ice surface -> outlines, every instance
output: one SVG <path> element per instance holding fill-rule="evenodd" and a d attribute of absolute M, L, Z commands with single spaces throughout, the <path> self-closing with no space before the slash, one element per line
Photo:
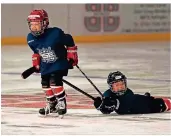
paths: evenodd
<path fill-rule="evenodd" d="M 69 97 L 68 104 L 70 107 L 67 114 L 64 119 L 62 119 L 51 117 L 45 118 L 39 117 L 37 112 L 39 107 L 41 107 L 44 100 L 40 82 L 40 75 L 36 74 L 32 75 L 26 80 L 21 79 L 20 75 L 23 71 L 31 66 L 31 57 L 32 53 L 29 47 L 25 46 L 4 46 L 1 48 L 2 52 L 2 73 L 1 77 L 2 81 L 1 102 L 2 107 L 1 112 L 1 133 L 6 135 L 11 134 L 16 135 L 20 134 L 27 135 L 37 134 L 39 135 L 46 134 L 44 135 L 75 134 L 112 134 L 110 135 L 119 134 L 166 134 L 171 135 L 171 116 L 170 112 L 159 114 L 135 115 L 129 115 L 119 116 L 114 113 L 108 116 L 103 115 L 92 107 L 91 100 L 66 85 L 65 87 Z M 161 43 L 121 43 L 99 44 L 88 44 L 86 45 L 82 44 L 78 45 L 79 63 L 80 67 L 102 92 L 107 89 L 106 79 L 109 73 L 110 72 L 118 70 L 122 71 L 128 78 L 128 86 L 136 93 L 144 94 L 145 92 L 150 91 L 153 96 L 165 96 L 170 97 L 170 50 L 169 43 L 165 42 Z M 94 96 L 99 95 L 76 67 L 72 70 L 70 70 L 69 75 L 65 79 Z M 32 104 L 27 108 L 26 103 Z M 25 95 L 24 100 L 21 95 Z M 77 108 L 72 108 L 74 104 Z M 78 109 L 80 104 L 82 109 Z M 87 108 L 83 106 L 87 104 Z"/>
<path fill-rule="evenodd" d="M 2 108 L 2 123 L 1 121 L 2 127 L 2 134 L 8 135 L 12 134 L 19 135 L 17 134 L 28 135 L 58 135 L 62 134 L 63 135 L 67 134 L 74 135 L 78 134 L 80 135 L 85 134 L 87 135 L 92 134 L 96 134 L 96 135 L 100 134 L 104 135 L 108 134 L 112 135 L 117 134 L 125 134 L 129 135 L 136 134 L 147 134 L 151 135 L 156 134 L 160 135 L 163 134 L 171 134 L 171 130 L 170 125 L 171 122 L 170 113 L 155 114 L 139 115 L 117 115 L 113 113 L 109 115 L 103 115 L 99 112 L 94 109 L 69 109 L 67 115 L 62 119 L 55 117 L 40 117 L 37 113 L 37 109 L 19 108 Z"/>

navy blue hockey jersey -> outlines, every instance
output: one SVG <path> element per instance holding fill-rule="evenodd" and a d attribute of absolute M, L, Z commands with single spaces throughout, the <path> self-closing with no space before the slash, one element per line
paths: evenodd
<path fill-rule="evenodd" d="M 135 95 L 131 89 L 127 88 L 127 90 L 125 94 L 120 96 L 116 96 L 115 92 L 114 94 L 109 88 L 107 91 L 105 91 L 103 95 L 106 97 L 109 97 L 114 100 L 118 99 L 119 101 L 119 107 L 117 109 L 113 109 L 116 113 L 121 114 L 137 114 L 152 113 L 159 112 L 160 108 L 157 107 L 154 100 L 154 97 L 145 96 L 145 95 L 136 94 Z M 108 111 L 107 109 L 103 108 L 102 107 L 101 111 L 104 112 Z M 112 112 L 111 110 L 109 113 Z M 109 104 L 110 106 L 110 103 Z"/>
<path fill-rule="evenodd" d="M 70 46 L 70 47 L 74 46 L 74 42 L 71 35 L 67 34 L 66 34 L 60 29 L 56 27 L 52 27 L 54 28 L 49 28 L 45 30 L 45 32 L 41 35 L 37 37 L 36 37 L 30 33 L 28 34 L 27 39 L 27 43 L 34 53 L 38 53 L 41 57 L 40 71 L 41 75 L 44 75 L 53 72 L 57 70 L 64 70 L 69 68 L 69 64 L 67 58 L 67 53 L 66 46 Z"/>

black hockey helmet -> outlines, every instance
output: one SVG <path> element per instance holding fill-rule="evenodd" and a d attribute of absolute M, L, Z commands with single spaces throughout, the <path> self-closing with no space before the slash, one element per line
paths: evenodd
<path fill-rule="evenodd" d="M 116 93 L 116 95 L 121 95 L 125 93 L 127 89 L 127 79 L 125 75 L 119 71 L 115 71 L 117 72 L 113 72 L 109 73 L 107 81 L 108 84 L 110 89 L 111 89 L 112 92 Z M 125 84 L 125 90 L 121 90 L 116 92 L 116 91 L 113 90 L 112 85 L 114 83 L 118 82 L 119 81 L 123 81 Z"/>

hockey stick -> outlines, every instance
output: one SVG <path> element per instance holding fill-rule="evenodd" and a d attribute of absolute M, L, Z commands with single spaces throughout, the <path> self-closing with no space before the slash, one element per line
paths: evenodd
<path fill-rule="evenodd" d="M 86 78 L 96 90 L 103 98 L 103 95 L 100 91 L 94 84 L 86 75 L 80 68 L 77 64 L 76 66 L 80 71 Z"/>
<path fill-rule="evenodd" d="M 76 90 L 81 93 L 85 95 L 95 101 L 96 99 L 92 96 L 89 94 L 85 92 L 79 88 L 75 86 L 69 82 L 63 79 L 62 80 L 63 82 Z"/>
<path fill-rule="evenodd" d="M 62 80 L 63 82 L 76 90 L 85 95 L 93 100 L 95 100 L 95 98 L 82 90 L 79 88 L 75 86 L 67 81 L 63 79 Z M 36 68 L 34 67 L 32 67 L 24 71 L 21 75 L 23 79 L 25 79 L 29 77 L 29 76 L 35 72 L 36 72 Z"/>
<path fill-rule="evenodd" d="M 22 78 L 25 79 L 29 77 L 29 76 L 35 72 L 36 72 L 36 68 L 34 67 L 30 67 L 30 68 L 24 71 L 21 75 Z"/>
<path fill-rule="evenodd" d="M 30 67 L 30 68 L 24 71 L 21 75 L 22 78 L 25 79 L 35 72 L 39 72 L 38 71 L 35 67 Z M 70 60 L 69 63 L 69 69 L 73 69 L 72 62 L 72 60 Z"/>

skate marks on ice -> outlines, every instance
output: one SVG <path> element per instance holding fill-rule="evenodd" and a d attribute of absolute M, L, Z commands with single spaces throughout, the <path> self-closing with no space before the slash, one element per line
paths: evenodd
<path fill-rule="evenodd" d="M 88 46 L 84 44 L 80 45 L 78 50 L 79 58 L 79 66 L 95 84 L 99 89 L 103 91 L 107 89 L 106 79 L 109 72 L 119 70 L 127 75 L 129 87 L 134 90 L 138 93 L 144 93 L 150 91 L 152 95 L 163 96 L 168 96 L 170 93 L 170 58 L 170 48 L 169 43 L 165 42 L 149 42 L 147 43 L 116 43 L 94 44 L 89 44 Z M 26 80 L 22 80 L 20 76 L 21 72 L 31 66 L 30 57 L 32 53 L 28 46 L 15 46 L 11 47 L 3 46 L 2 49 L 2 90 L 3 94 L 8 93 L 15 93 L 14 89 L 19 92 L 20 91 L 23 93 L 29 93 L 40 92 L 40 74 L 34 74 Z M 82 75 L 77 68 L 73 68 L 75 69 L 70 70 L 66 80 L 68 80 L 75 85 L 88 92 L 97 93 L 89 83 Z M 25 86 L 15 86 L 15 84 L 20 84 Z M 14 53 L 20 55 L 10 55 Z M 72 93 L 76 93 L 73 90 Z M 93 51 L 93 53 L 89 53 Z"/>
<path fill-rule="evenodd" d="M 36 94 L 41 92 L 39 83 L 40 79 L 39 75 L 37 76 L 30 76 L 27 80 L 22 80 L 19 74 L 22 71 L 31 66 L 30 57 L 32 53 L 27 46 L 22 46 L 18 47 L 12 46 L 14 47 L 2 47 L 2 102 L 1 133 L 6 135 L 10 134 L 17 135 L 17 134 L 30 135 L 35 134 L 42 135 L 79 134 L 112 134 L 110 135 L 119 134 L 158 134 L 156 135 L 165 134 L 171 135 L 171 120 L 170 122 L 171 114 L 169 113 L 138 115 L 116 115 L 115 113 L 106 116 L 94 109 L 89 109 L 89 107 L 84 107 L 83 109 L 73 109 L 73 105 L 80 108 L 80 101 L 85 96 L 69 88 L 68 94 L 72 95 L 74 94 L 78 94 L 79 100 L 74 100 L 74 98 L 68 102 L 69 106 L 72 105 L 72 109 L 68 109 L 67 115 L 62 119 L 52 117 L 42 118 L 38 116 L 38 109 L 44 105 L 44 102 L 43 94 L 38 95 Z M 112 43 L 100 46 L 100 44 L 97 46 L 93 44 L 90 46 L 79 46 L 79 66 L 92 80 L 101 91 L 106 90 L 107 86 L 106 79 L 109 72 L 119 70 L 126 74 L 128 78 L 129 86 L 131 89 L 135 90 L 135 93 L 141 93 L 143 94 L 148 91 L 151 91 L 152 95 L 163 96 L 170 96 L 170 46 L 166 43 L 131 43 L 121 44 Z M 76 68 L 75 68 L 69 72 L 68 80 L 85 91 L 93 95 L 97 93 Z M 87 103 L 81 103 L 81 107 L 91 105 L 85 100 L 83 101 Z M 26 95 L 23 99 L 19 94 L 24 94 Z M 14 99 L 14 95 L 18 95 Z M 17 55 L 12 55 L 10 54 L 19 54 Z M 89 53 L 93 51 L 96 52 Z"/>
<path fill-rule="evenodd" d="M 122 120 L 135 121 L 139 121 L 143 119 L 145 122 L 145 120 L 158 121 L 156 120 L 165 121 L 163 120 L 167 121 L 171 120 L 171 119 L 168 115 L 171 113 L 169 112 L 160 113 L 148 114 L 140 114 L 134 115 L 136 114 L 126 115 L 118 115 L 118 114 L 114 112 L 110 114 L 103 114 L 95 109 L 68 109 L 68 110 L 70 114 L 66 114 L 65 117 L 65 118 L 70 119 L 70 118 L 74 119 L 78 119 L 95 118 L 108 117 L 110 119 Z M 4 112 L 5 114 L 5 111 L 11 113 L 20 115 L 19 114 L 29 115 L 32 114 L 36 114 L 39 116 L 37 117 L 47 118 L 54 118 L 58 117 L 55 113 L 51 116 L 52 115 L 46 116 L 41 116 L 38 114 L 38 109 L 34 108 L 7 108 L 3 107 L 4 110 L 5 108 Z"/>
<path fill-rule="evenodd" d="M 104 115 L 95 109 L 68 109 L 68 111 L 64 118 L 62 119 L 53 116 L 41 117 L 38 114 L 38 109 L 32 108 L 22 108 L 2 107 L 2 123 L 1 121 L 2 129 L 2 134 L 15 134 L 39 134 L 37 135 L 44 134 L 52 134 L 50 135 L 56 134 L 123 134 L 127 131 L 127 134 L 171 134 L 170 124 L 171 122 L 171 112 L 151 114 L 127 115 L 118 115 L 115 113 L 108 115 Z M 121 129 L 124 125 L 124 131 Z"/>
<path fill-rule="evenodd" d="M 128 77 L 128 80 L 142 81 L 157 82 L 168 82 L 166 83 L 171 82 L 171 80 L 169 79 L 155 79 L 151 78 L 151 79 L 142 78 L 138 78 Z M 3 72 L 0 74 L 12 76 L 16 75 L 21 76 L 21 72 Z M 106 76 L 100 76 L 96 75 L 98 76 L 89 76 L 89 78 L 94 79 L 102 79 L 102 80 L 106 79 Z M 74 76 L 69 76 L 67 77 L 76 78 L 86 78 L 84 76 L 80 75 L 72 75 Z M 33 73 L 32 76 L 39 76 L 40 78 L 40 74 L 38 73 Z"/>

